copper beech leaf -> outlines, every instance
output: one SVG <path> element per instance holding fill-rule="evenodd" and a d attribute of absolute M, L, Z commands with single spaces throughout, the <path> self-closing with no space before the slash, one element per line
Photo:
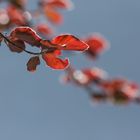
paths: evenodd
<path fill-rule="evenodd" d="M 72 35 L 66 34 L 67 35 L 62 35 L 58 36 L 53 39 L 52 39 L 51 43 L 53 44 L 57 44 L 58 45 L 58 49 L 65 50 L 79 51 L 83 51 L 87 50 L 89 46 L 87 44 L 76 37 Z"/>
<path fill-rule="evenodd" d="M 33 56 L 35 57 L 31 57 L 27 63 L 27 70 L 31 72 L 34 72 L 36 69 L 38 64 L 39 66 L 40 62 L 39 56 Z"/>
<path fill-rule="evenodd" d="M 102 53 L 107 49 L 109 48 L 109 44 L 108 40 L 105 39 L 102 35 L 98 34 L 94 34 L 90 36 L 85 39 L 85 41 L 89 46 L 88 52 L 87 50 L 86 52 L 87 54 L 92 57 L 95 58 Z"/>
<path fill-rule="evenodd" d="M 46 5 L 44 8 L 44 13 L 49 20 L 53 23 L 56 24 L 60 24 L 62 22 L 63 18 L 61 14 L 53 8 L 50 6 Z"/>
<path fill-rule="evenodd" d="M 22 10 L 17 8 L 17 7 L 13 5 L 9 5 L 11 6 L 8 6 L 7 11 L 8 17 L 9 15 L 10 22 L 20 26 L 26 25 L 26 20 L 24 16 L 23 15 L 23 11 Z"/>
<path fill-rule="evenodd" d="M 42 2 L 42 6 L 44 13 L 49 20 L 53 23 L 55 24 L 59 24 L 62 23 L 63 19 L 63 15 L 62 17 L 61 12 L 60 14 L 58 10 L 61 9 L 71 9 L 73 6 L 72 2 L 68 0 L 52 0 L 48 1 L 44 1 Z"/>
<path fill-rule="evenodd" d="M 8 42 L 7 45 L 12 52 L 16 52 L 19 53 L 23 52 L 25 48 L 25 45 L 24 41 L 14 38 L 9 38 L 10 41 L 14 43 L 12 43 Z M 15 44 L 15 45 L 14 46 L 14 44 Z"/>
<path fill-rule="evenodd" d="M 69 61 L 70 60 L 66 59 L 63 60 L 55 56 L 57 55 L 53 53 L 44 53 L 42 56 L 42 57 L 48 66 L 49 66 L 54 69 L 58 69 L 59 70 L 64 69 L 69 65 Z"/>
<path fill-rule="evenodd" d="M 50 35 L 54 32 L 53 31 L 48 25 L 44 24 L 40 24 L 36 26 L 36 28 L 37 32 L 45 36 L 46 35 Z"/>
<path fill-rule="evenodd" d="M 29 27 L 23 26 L 19 27 L 18 27 L 13 30 L 10 35 L 10 37 L 18 39 L 24 41 L 29 44 L 33 46 L 38 46 L 39 47 L 40 46 L 40 42 L 41 38 L 37 35 L 35 31 Z"/>
<path fill-rule="evenodd" d="M 73 7 L 73 3 L 69 0 L 54 0 L 50 2 L 47 3 L 51 6 L 51 7 L 56 8 L 71 9 Z"/>

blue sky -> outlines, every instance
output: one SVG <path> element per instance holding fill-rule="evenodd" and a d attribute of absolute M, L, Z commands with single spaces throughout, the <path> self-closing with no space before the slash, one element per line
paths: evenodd
<path fill-rule="evenodd" d="M 139 123 L 140 113 L 140 106 L 134 104 L 126 106 L 116 106 L 108 104 L 103 104 L 96 106 L 91 106 L 88 97 L 82 89 L 69 85 L 64 86 L 59 83 L 58 80 L 59 75 L 63 74 L 63 71 L 55 71 L 45 67 L 43 62 L 39 67 L 37 71 L 33 74 L 26 71 L 26 63 L 29 57 L 28 55 L 22 54 L 13 54 L 9 50 L 3 46 L 1 46 L 0 51 L 0 126 L 0 139 L 5 140 L 74 140 L 125 140 L 123 139 L 132 140 L 139 140 L 140 134 L 140 127 Z M 139 53 L 140 51 L 140 7 L 139 9 L 140 1 L 138 0 L 90 0 L 83 1 L 79 0 L 73 1 L 75 4 L 75 9 L 72 11 L 63 12 L 65 21 L 62 26 L 57 27 L 57 33 L 71 33 L 78 36 L 85 36 L 90 33 L 95 32 L 99 32 L 105 36 L 111 43 L 111 49 L 104 54 L 102 56 L 96 63 L 87 61 L 82 55 L 78 55 L 71 59 L 71 63 L 79 68 L 86 66 L 91 66 L 95 65 L 100 67 L 107 71 L 111 77 L 122 76 L 137 82 L 140 83 L 140 75 L 139 77 L 140 67 L 139 63 L 140 57 Z M 30 3 L 35 2 L 31 0 Z"/>

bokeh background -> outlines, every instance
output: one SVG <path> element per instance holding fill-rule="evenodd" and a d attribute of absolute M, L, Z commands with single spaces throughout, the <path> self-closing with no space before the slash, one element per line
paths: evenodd
<path fill-rule="evenodd" d="M 29 56 L 22 54 L 14 54 L 2 45 L 0 48 L 0 139 L 3 140 L 95 140 L 140 140 L 140 105 L 133 104 L 125 106 L 117 106 L 109 104 L 103 104 L 92 106 L 86 93 L 86 92 L 79 88 L 71 85 L 63 85 L 59 82 L 58 78 L 64 71 L 55 71 L 45 67 L 43 62 L 35 73 L 30 73 L 26 71 L 26 63 L 29 57 Z M 140 59 L 140 0 L 77 0 L 73 1 L 75 5 L 75 10 L 64 12 L 64 24 L 56 28 L 58 33 L 71 33 L 78 36 L 85 36 L 93 32 L 99 32 L 105 36 L 111 43 L 111 49 L 102 55 L 100 59 L 96 62 L 92 62 L 86 59 L 79 54 L 71 58 L 72 64 L 79 68 L 87 66 L 93 66 L 95 65 L 106 70 L 111 77 L 122 76 L 137 82 L 140 83 L 140 75 L 139 77 L 140 67 L 139 63 Z M 35 0 L 30 0 L 28 7 L 33 9 L 35 6 Z"/>

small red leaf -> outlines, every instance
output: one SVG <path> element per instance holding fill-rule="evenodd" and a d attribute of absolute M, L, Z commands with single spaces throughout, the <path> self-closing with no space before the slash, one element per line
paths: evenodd
<path fill-rule="evenodd" d="M 12 38 L 16 38 L 20 40 L 24 41 L 29 44 L 33 46 L 38 46 L 39 48 L 40 44 L 40 40 L 42 39 L 38 36 L 34 30 L 28 27 L 22 26 L 24 27 L 18 27 L 13 30 L 10 35 Z"/>
<path fill-rule="evenodd" d="M 49 20 L 53 23 L 56 24 L 58 24 L 62 23 L 63 17 L 59 12 L 58 10 L 61 9 L 71 9 L 73 6 L 72 2 L 68 0 L 46 0 L 48 1 L 43 1 L 40 3 L 44 12 L 44 13 Z"/>
<path fill-rule="evenodd" d="M 40 60 L 38 56 L 34 56 L 36 57 L 31 57 L 28 62 L 27 65 L 27 70 L 31 72 L 34 72 L 36 69 L 38 64 L 39 65 L 40 64 Z"/>
<path fill-rule="evenodd" d="M 12 52 L 16 52 L 19 53 L 24 52 L 22 51 L 26 48 L 25 47 L 24 41 L 17 39 L 13 38 L 9 38 L 10 41 L 14 43 L 13 44 L 8 42 L 7 45 Z M 15 44 L 15 45 L 14 46 L 14 44 Z"/>
<path fill-rule="evenodd" d="M 57 11 L 51 7 L 47 5 L 44 7 L 44 13 L 49 20 L 53 23 L 58 24 L 62 23 L 63 18 L 61 14 L 59 13 L 57 12 L 59 11 Z"/>
<path fill-rule="evenodd" d="M 69 9 L 73 7 L 73 3 L 71 1 L 67 0 L 55 0 L 48 2 L 49 5 L 55 8 L 58 8 Z"/>
<path fill-rule="evenodd" d="M 37 32 L 43 35 L 51 35 L 53 33 L 52 29 L 45 24 L 39 24 L 38 26 L 37 24 L 36 30 L 37 28 Z"/>
<path fill-rule="evenodd" d="M 88 49 L 88 45 L 76 37 L 72 35 L 61 35 L 56 37 L 51 41 L 53 45 L 54 44 L 60 45 L 59 46 L 59 48 L 57 49 L 66 50 L 81 51 L 87 50 Z"/>
<path fill-rule="evenodd" d="M 19 9 L 16 7 L 12 5 L 10 5 L 7 9 L 7 13 L 10 19 L 11 23 L 13 23 L 17 25 L 21 25 L 19 26 L 23 25 L 26 25 L 26 20 L 23 15 L 23 11 L 20 9 Z"/>
<path fill-rule="evenodd" d="M 54 69 L 59 69 L 57 70 L 61 69 L 65 69 L 69 64 L 69 60 L 67 59 L 63 60 L 57 57 L 56 56 L 54 53 L 46 53 L 42 55 L 42 57 L 48 66 L 49 66 Z"/>
<path fill-rule="evenodd" d="M 89 47 L 88 51 L 85 52 L 94 58 L 99 55 L 108 48 L 109 48 L 109 43 L 104 37 L 99 34 L 94 34 L 90 36 L 85 39 L 85 41 L 89 46 Z"/>
<path fill-rule="evenodd" d="M 96 83 L 96 81 L 105 79 L 107 75 L 107 73 L 101 69 L 95 67 L 93 68 L 86 68 L 81 71 L 91 80 L 89 81 L 95 81 Z"/>

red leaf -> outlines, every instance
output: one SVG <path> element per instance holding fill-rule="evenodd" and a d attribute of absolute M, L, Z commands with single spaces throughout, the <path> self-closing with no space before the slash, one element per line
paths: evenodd
<path fill-rule="evenodd" d="M 60 8 L 69 9 L 73 7 L 73 5 L 71 1 L 67 0 L 55 0 L 48 2 L 49 5 L 55 8 Z"/>
<path fill-rule="evenodd" d="M 49 35 L 53 33 L 52 29 L 50 28 L 45 24 L 39 24 L 38 26 L 37 24 L 37 28 L 36 26 L 37 32 L 38 32 L 43 35 Z"/>
<path fill-rule="evenodd" d="M 27 70 L 31 72 L 34 72 L 36 69 L 37 65 L 41 64 L 40 63 L 40 60 L 38 56 L 34 56 L 36 57 L 31 57 L 28 62 L 27 65 Z"/>
<path fill-rule="evenodd" d="M 57 57 L 56 56 L 54 53 L 46 53 L 42 55 L 42 57 L 48 66 L 49 66 L 54 69 L 59 69 L 57 70 L 61 69 L 65 69 L 69 64 L 69 63 L 68 59 L 63 60 Z"/>
<path fill-rule="evenodd" d="M 109 43 L 104 37 L 99 34 L 95 34 L 90 36 L 86 39 L 85 40 L 85 41 L 89 46 L 88 52 L 87 50 L 86 53 L 93 57 L 93 58 L 97 56 L 107 49 L 109 47 Z"/>
<path fill-rule="evenodd" d="M 98 80 L 96 81 L 101 80 L 105 79 L 107 75 L 106 72 L 101 69 L 95 67 L 93 68 L 86 68 L 81 71 L 91 80 L 89 81 L 95 81 Z"/>
<path fill-rule="evenodd" d="M 73 7 L 73 5 L 71 1 L 65 0 L 50 0 L 45 1 L 41 1 L 41 3 L 40 3 L 43 9 L 44 13 L 49 20 L 53 23 L 55 24 L 59 24 L 62 23 L 63 18 L 62 16 L 58 11 L 58 9 L 69 9 Z"/>
<path fill-rule="evenodd" d="M 51 7 L 47 5 L 44 7 L 44 12 L 46 16 L 52 23 L 59 24 L 62 22 L 63 18 L 61 14 L 59 13 L 57 12 L 59 11 L 57 11 Z"/>
<path fill-rule="evenodd" d="M 51 42 L 54 44 L 56 44 L 60 46 L 58 49 L 65 50 L 81 51 L 87 50 L 88 49 L 88 45 L 82 41 L 80 40 L 76 37 L 72 35 L 62 35 L 55 37 Z"/>
<path fill-rule="evenodd" d="M 19 53 L 23 52 L 24 48 L 25 50 L 25 45 L 23 41 L 18 39 L 13 38 L 9 38 L 9 40 L 15 44 L 14 46 L 13 44 L 8 42 L 7 45 L 12 52 L 16 52 Z"/>
<path fill-rule="evenodd" d="M 12 5 L 10 5 L 7 10 L 8 15 L 10 19 L 11 23 L 13 23 L 17 25 L 26 25 L 26 20 L 23 15 L 23 11 L 20 9 L 19 9 Z"/>
<path fill-rule="evenodd" d="M 38 46 L 39 47 L 40 46 L 40 42 L 41 38 L 38 36 L 34 30 L 28 27 L 19 27 L 15 28 L 11 33 L 10 35 L 13 39 L 14 38 L 24 41 L 29 44 L 33 46 Z"/>

